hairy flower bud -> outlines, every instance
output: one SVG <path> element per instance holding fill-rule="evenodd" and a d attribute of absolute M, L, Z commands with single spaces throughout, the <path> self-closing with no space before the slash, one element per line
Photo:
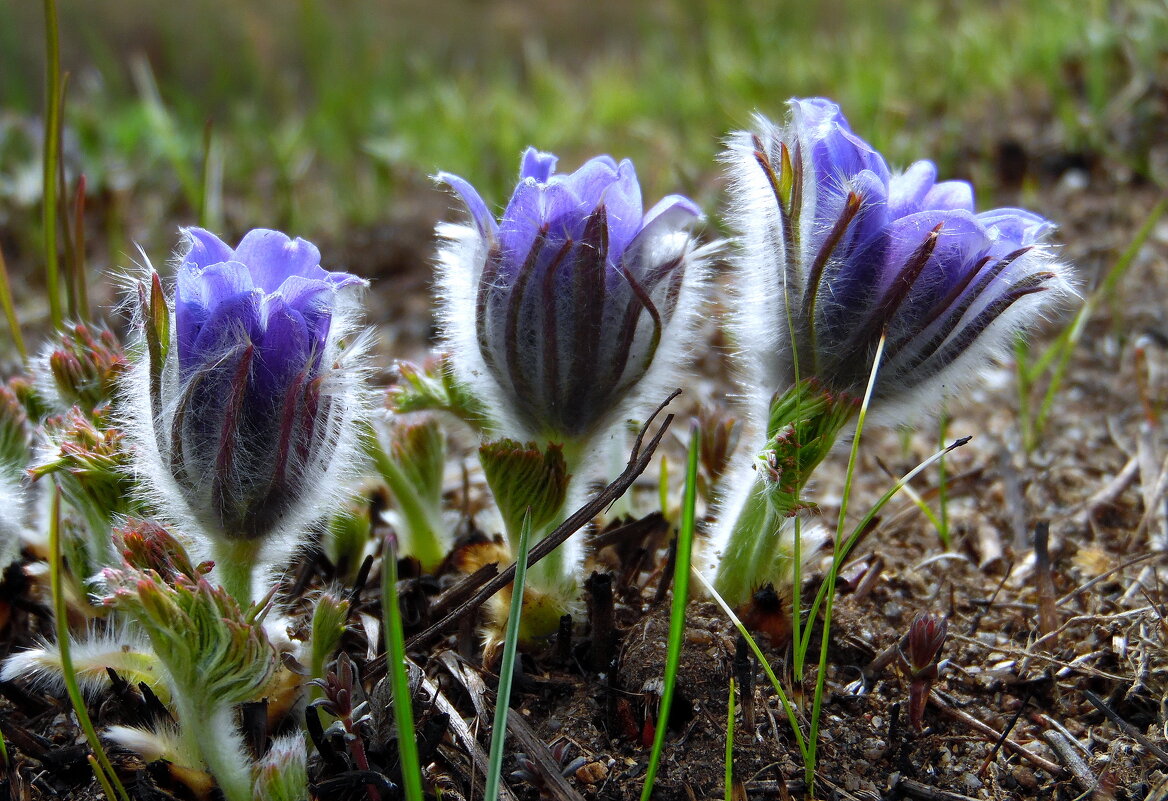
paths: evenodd
<path fill-rule="evenodd" d="M 687 229 L 700 215 L 695 204 L 671 194 L 643 215 L 640 188 L 631 162 L 596 156 L 571 175 L 553 175 L 557 157 L 528 148 L 523 157 L 519 183 L 498 223 L 474 188 L 464 179 L 443 172 L 436 177 L 458 193 L 471 215 L 471 225 L 443 225 L 438 232 L 448 241 L 441 253 L 442 313 L 447 343 L 457 376 L 487 400 L 489 408 L 500 416 L 504 433 L 545 442 L 584 442 L 619 419 L 619 414 L 639 414 L 661 399 L 657 395 L 686 348 L 684 332 L 691 321 L 708 251 L 696 249 Z"/>
<path fill-rule="evenodd" d="M 934 164 L 922 160 L 893 175 L 881 155 L 853 133 L 837 105 L 824 99 L 795 99 L 784 127 L 757 116 L 754 131 L 734 134 L 725 158 L 729 165 L 733 203 L 729 220 L 738 231 L 736 316 L 739 340 L 752 360 L 753 382 L 765 399 L 812 375 L 833 392 L 862 397 L 880 336 L 887 336 L 873 397 L 873 412 L 889 419 L 888 409 L 918 409 L 972 378 L 989 358 L 1005 356 L 1016 332 L 1027 329 L 1072 292 L 1067 270 L 1041 242 L 1054 226 L 1037 215 L 1017 208 L 975 213 L 972 186 L 962 181 L 937 182 Z"/>
<path fill-rule="evenodd" d="M 51 394 L 55 394 L 63 410 L 74 404 L 86 411 L 100 407 L 112 399 L 115 393 L 117 380 L 127 368 L 127 361 L 121 344 L 110 330 L 97 326 L 77 324 L 58 334 L 58 340 L 45 355 L 44 361 L 52 378 Z"/>
<path fill-rule="evenodd" d="M 221 542 L 259 542 L 279 534 L 292 539 L 326 511 L 322 504 L 340 491 L 340 479 L 352 468 L 357 437 L 354 422 L 363 413 L 361 347 L 345 340 L 352 334 L 355 308 L 348 291 L 365 283 L 354 275 L 322 269 L 316 246 L 271 230 L 252 230 L 234 250 L 206 230 L 194 228 L 185 231 L 186 249 L 178 266 L 175 293 L 169 304 L 156 274 L 140 288 L 138 318 L 144 334 L 146 356 L 132 374 L 125 417 L 136 441 L 140 475 L 153 484 L 156 505 L 164 515 Z"/>

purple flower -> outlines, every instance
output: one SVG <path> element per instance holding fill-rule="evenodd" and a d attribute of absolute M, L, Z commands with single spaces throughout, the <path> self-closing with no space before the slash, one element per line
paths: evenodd
<path fill-rule="evenodd" d="M 137 370 L 136 383 L 149 398 L 151 414 L 133 410 L 135 428 L 148 418 L 149 436 L 139 436 L 149 463 L 139 472 L 162 474 L 153 480 L 166 516 L 193 522 L 210 536 L 231 541 L 263 539 L 274 533 L 293 535 L 319 513 L 318 503 L 336 489 L 337 463 L 347 461 L 354 420 L 360 409 L 360 368 L 352 373 L 353 352 L 342 347 L 341 340 L 351 332 L 354 307 L 346 291 L 366 283 L 351 274 L 322 269 L 319 251 L 311 243 L 269 230 L 251 230 L 234 250 L 205 229 L 191 228 L 184 232 L 188 247 L 179 265 L 173 302 L 173 324 L 166 324 L 166 309 L 143 308 L 142 319 L 160 342 L 146 365 Z"/>
<path fill-rule="evenodd" d="M 555 440 L 588 438 L 659 383 L 646 379 L 655 363 L 660 374 L 675 366 L 683 347 L 678 331 L 690 324 L 705 254 L 696 250 L 686 228 L 701 216 L 693 202 L 672 194 L 643 214 L 640 188 L 631 162 L 596 156 L 571 175 L 553 174 L 557 157 L 528 148 L 523 156 L 519 182 L 499 223 L 474 188 L 464 179 L 443 172 L 436 178 L 458 192 L 471 215 L 473 226 L 444 226 L 439 230 L 449 241 L 442 254 L 445 332 L 459 376 L 501 407 L 514 435 Z"/>
<path fill-rule="evenodd" d="M 972 377 L 989 357 L 1005 354 L 1014 335 L 1073 292 L 1066 272 L 1042 241 L 1053 225 L 1035 214 L 1014 208 L 975 213 L 971 185 L 960 181 L 937 182 L 934 164 L 923 160 L 893 175 L 881 155 L 853 133 L 837 105 L 824 99 L 791 100 L 789 120 L 780 127 L 758 116 L 755 131 L 734 134 L 726 159 L 730 166 L 733 198 L 732 222 L 740 233 L 738 330 L 767 394 L 784 391 L 799 378 L 815 377 L 832 391 L 862 396 L 880 335 L 888 335 L 873 397 L 878 404 L 918 406 Z"/>

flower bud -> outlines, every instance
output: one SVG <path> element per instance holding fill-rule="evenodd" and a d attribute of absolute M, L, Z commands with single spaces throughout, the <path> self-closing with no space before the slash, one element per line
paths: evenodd
<path fill-rule="evenodd" d="M 603 156 L 591 159 L 571 175 L 553 175 L 557 157 L 528 148 L 523 157 L 519 182 L 501 219 L 496 221 L 475 189 L 463 179 L 443 172 L 436 177 L 458 193 L 471 215 L 471 225 L 443 225 L 438 231 L 447 241 L 440 254 L 443 328 L 456 375 L 486 400 L 489 409 L 500 416 L 504 431 L 524 440 L 580 444 L 625 416 L 638 416 L 660 400 L 659 393 L 687 347 L 685 332 L 692 320 L 708 250 L 696 249 L 687 228 L 700 217 L 697 207 L 687 199 L 671 194 L 643 215 L 640 189 L 632 163 Z"/>
<path fill-rule="evenodd" d="M 78 323 L 55 333 L 54 338 L 32 365 L 38 399 L 49 407 L 46 411 L 64 412 L 74 405 L 86 412 L 105 406 L 115 397 L 118 379 L 128 370 L 129 365 L 122 345 L 111 331 L 99 325 Z"/>
<path fill-rule="evenodd" d="M 259 542 L 277 535 L 293 538 L 326 512 L 325 502 L 342 492 L 341 480 L 353 469 L 357 418 L 364 413 L 362 347 L 350 341 L 356 309 L 349 292 L 365 283 L 354 275 L 323 270 L 316 246 L 271 230 L 252 230 L 234 250 L 206 230 L 194 228 L 184 231 L 186 250 L 179 262 L 174 296 L 168 301 L 156 273 L 139 288 L 138 316 L 145 354 L 128 383 L 126 419 L 137 446 L 139 475 L 153 485 L 156 504 L 165 516 L 218 542 Z"/>
<path fill-rule="evenodd" d="M 837 105 L 824 99 L 794 99 L 787 124 L 779 126 L 759 115 L 753 131 L 734 134 L 727 153 L 733 202 L 730 221 L 740 234 L 735 267 L 737 337 L 751 359 L 752 382 L 765 400 L 812 375 L 833 392 L 862 398 L 880 336 L 887 335 L 873 396 L 873 414 L 890 420 L 889 409 L 916 410 L 974 379 L 988 359 L 1007 357 L 1016 333 L 1029 328 L 1073 293 L 1066 268 L 1043 243 L 1053 224 L 1030 212 L 1011 208 L 975 213 L 972 186 L 962 181 L 937 182 L 935 165 L 919 160 L 902 173 L 892 174 L 881 155 L 853 133 Z"/>

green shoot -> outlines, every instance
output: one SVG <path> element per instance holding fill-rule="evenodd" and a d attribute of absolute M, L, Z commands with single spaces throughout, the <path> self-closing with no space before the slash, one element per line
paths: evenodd
<path fill-rule="evenodd" d="M 529 512 L 523 517 L 516 556 L 516 569 L 500 667 L 495 713 L 493 722 L 484 799 L 498 798 L 501 778 L 510 696 L 520 631 L 520 618 L 522 612 L 528 556 L 528 545 L 531 535 L 531 520 Z"/>
<path fill-rule="evenodd" d="M 385 633 L 387 657 L 387 667 L 391 682 L 394 714 L 402 778 L 405 788 L 405 796 L 408 801 L 423 801 L 422 781 L 413 716 L 413 709 L 408 677 L 404 633 L 397 592 L 397 552 L 393 538 L 386 538 L 382 564 L 382 603 L 385 620 Z"/>
<path fill-rule="evenodd" d="M 50 588 L 55 621 L 56 634 L 63 676 L 68 696 L 90 747 L 99 764 L 100 772 L 94 771 L 100 780 L 102 772 L 116 789 L 118 801 L 129 801 L 129 797 L 112 766 L 90 719 L 78 682 L 71 655 L 66 603 L 64 595 L 60 505 L 61 491 L 54 485 L 51 494 L 49 527 L 50 575 Z"/>
<path fill-rule="evenodd" d="M 823 629 L 810 724 L 808 750 L 804 761 L 805 771 L 805 780 L 809 793 L 814 794 L 814 787 L 818 734 L 826 672 L 835 586 L 842 563 L 840 548 L 846 524 L 846 512 L 858 459 L 858 453 L 864 424 L 874 388 L 886 338 L 883 334 L 877 345 L 867 387 L 858 415 L 849 458 L 838 519 L 833 562 L 824 583 L 826 590 Z M 811 628 L 810 624 L 806 631 L 806 638 L 802 647 L 805 652 L 809 645 Z"/>
<path fill-rule="evenodd" d="M 734 734 L 735 700 L 736 684 L 732 676 L 729 683 L 727 714 L 726 737 L 724 764 L 724 801 L 733 801 L 733 754 Z"/>
<path fill-rule="evenodd" d="M 668 519 L 669 513 L 668 503 L 669 501 L 669 483 L 668 460 L 665 454 L 661 455 L 661 465 L 658 480 L 658 491 L 661 514 Z"/>
<path fill-rule="evenodd" d="M 76 318 L 82 321 L 90 321 L 88 284 L 87 277 L 85 245 L 85 222 L 86 178 L 83 173 L 78 178 L 73 211 L 73 246 L 74 258 L 72 271 L 73 275 L 73 285 L 72 289 L 75 298 Z"/>
<path fill-rule="evenodd" d="M 115 797 L 115 793 L 113 786 L 98 762 L 92 754 L 87 754 L 87 760 L 107 799 L 114 801 Z"/>
<path fill-rule="evenodd" d="M 404 468 L 382 444 L 372 426 L 365 424 L 362 434 L 365 451 L 372 462 L 378 474 L 387 485 L 405 522 L 408 535 L 405 545 L 408 553 L 417 557 L 426 569 L 435 569 L 446 556 L 445 528 L 440 511 L 435 503 L 425 503 L 424 491 L 430 487 L 422 487 Z"/>
<path fill-rule="evenodd" d="M 943 547 L 947 551 L 952 549 L 952 540 L 949 525 L 948 502 L 948 476 L 944 456 L 938 461 L 938 519 L 934 524 Z M 947 409 L 943 404 L 938 425 L 938 446 L 943 449 L 948 436 L 950 419 Z"/>
<path fill-rule="evenodd" d="M 695 521 L 700 443 L 700 429 L 695 425 L 691 432 L 680 525 L 677 539 L 673 594 L 664 678 L 653 744 L 648 767 L 641 795 L 641 801 L 649 801 L 651 796 L 664 742 L 678 672 L 685 629 L 685 612 L 688 600 L 688 586 Z"/>
<path fill-rule="evenodd" d="M 1018 368 L 1019 414 L 1023 444 L 1027 452 L 1032 452 L 1037 446 L 1049 417 L 1072 355 L 1085 330 L 1087 322 L 1099 304 L 1113 297 L 1120 282 L 1128 271 L 1159 220 L 1168 209 L 1168 194 L 1152 209 L 1129 245 L 1110 268 L 1100 284 L 1086 299 L 1072 320 L 1059 336 L 1033 363 L 1029 364 L 1029 349 L 1021 342 L 1016 345 L 1016 352 Z M 1031 400 L 1038 379 L 1049 372 L 1046 389 L 1036 411 Z"/>
<path fill-rule="evenodd" d="M 2 250 L 0 250 L 0 305 L 2 305 L 12 338 L 17 350 L 20 354 L 22 361 L 27 363 L 28 355 L 13 301 L 7 267 Z"/>
<path fill-rule="evenodd" d="M 63 324 L 57 242 L 57 176 L 62 123 L 61 117 L 62 91 L 60 72 L 59 31 L 56 0 L 44 0 L 46 48 L 46 73 L 45 96 L 46 107 L 43 144 L 42 208 L 43 242 L 46 265 L 46 279 L 51 323 L 55 329 L 61 329 Z"/>
<path fill-rule="evenodd" d="M 726 601 L 717 591 L 713 585 L 700 571 L 694 570 L 693 574 L 699 582 L 743 637 L 759 662 L 772 685 L 788 718 L 789 723 L 801 754 L 806 761 L 807 745 L 793 705 L 769 663 L 764 653 L 744 624 Z"/>

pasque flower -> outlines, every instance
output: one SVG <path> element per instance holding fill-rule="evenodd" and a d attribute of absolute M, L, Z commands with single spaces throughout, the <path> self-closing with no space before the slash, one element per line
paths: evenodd
<path fill-rule="evenodd" d="M 975 213 L 972 186 L 962 181 L 937 182 L 935 165 L 923 160 L 894 175 L 881 155 L 853 133 L 837 105 L 825 99 L 795 99 L 783 127 L 758 115 L 754 131 L 733 134 L 727 155 L 733 194 L 730 220 L 740 236 L 735 263 L 742 292 L 736 304 L 739 339 L 751 358 L 752 381 L 766 399 L 811 375 L 833 392 L 862 397 L 880 335 L 887 337 L 874 391 L 873 411 L 885 419 L 925 405 L 975 378 L 988 358 L 1005 355 L 1014 335 L 1073 293 L 1066 272 L 1042 241 L 1054 226 L 1032 212 L 1007 208 Z"/>
<path fill-rule="evenodd" d="M 614 422 L 622 412 L 637 414 L 647 396 L 652 402 L 686 347 L 684 334 L 698 299 L 696 288 L 704 270 L 704 253 L 695 247 L 687 229 L 701 214 L 689 199 L 670 194 L 644 214 L 640 189 L 632 162 L 596 156 L 572 174 L 554 174 L 556 156 L 529 149 L 523 155 L 519 183 L 498 223 L 474 188 L 462 178 L 443 172 L 436 177 L 458 193 L 471 215 L 471 225 L 445 225 L 439 230 L 447 242 L 441 253 L 442 317 L 456 373 L 498 409 L 505 433 L 519 438 L 579 444 Z"/>
<path fill-rule="evenodd" d="M 239 595 L 251 581 L 231 571 L 249 571 L 262 543 L 293 538 L 324 513 L 322 502 L 338 492 L 357 438 L 354 421 L 362 413 L 360 339 L 352 340 L 355 309 L 350 291 L 365 283 L 352 274 L 323 270 L 316 246 L 275 231 L 253 230 L 233 249 L 208 231 L 192 227 L 184 232 L 186 247 L 179 264 L 173 298 L 167 301 L 156 273 L 140 290 L 140 317 L 147 354 L 131 376 L 127 417 L 139 445 L 140 475 L 152 483 L 161 513 L 210 537 L 223 580 Z"/>
<path fill-rule="evenodd" d="M 734 258 L 733 329 L 744 356 L 746 387 L 755 400 L 754 421 L 761 440 L 755 477 L 738 482 L 737 496 L 726 499 L 721 530 L 713 539 L 720 592 L 741 604 L 764 583 L 790 584 L 796 545 L 800 560 L 811 556 L 817 544 L 790 539 L 790 517 L 807 506 L 800 495 L 813 471 L 855 415 L 880 351 L 870 410 L 875 419 L 905 424 L 916 412 L 975 379 L 989 359 L 1007 355 L 1014 338 L 1073 293 L 1066 269 L 1042 241 L 1053 225 L 1031 212 L 1013 208 L 975 213 L 972 186 L 962 181 L 937 182 L 934 164 L 922 160 L 894 175 L 880 154 L 853 133 L 837 105 L 825 99 L 795 99 L 784 126 L 757 116 L 754 130 L 732 135 L 727 153 L 732 202 L 729 219 L 738 236 Z"/>

